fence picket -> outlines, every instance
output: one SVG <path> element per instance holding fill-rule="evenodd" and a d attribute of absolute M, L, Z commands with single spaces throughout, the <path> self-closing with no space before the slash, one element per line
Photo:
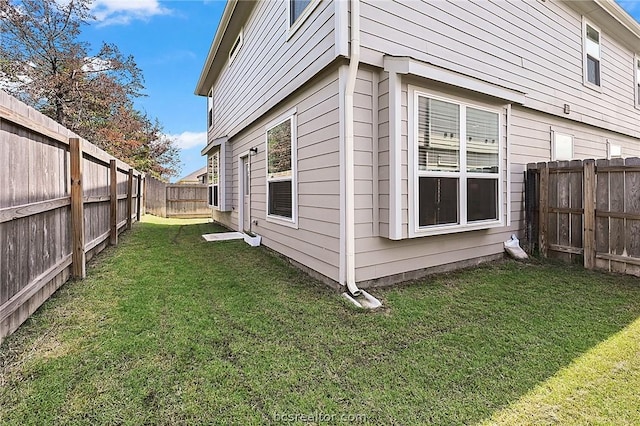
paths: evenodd
<path fill-rule="evenodd" d="M 527 188 L 538 186 L 538 194 L 528 191 L 528 209 L 535 211 L 527 213 L 527 229 L 532 231 L 536 228 L 532 222 L 536 211 L 538 224 L 537 235 L 533 232 L 528 237 L 537 242 L 539 253 L 543 256 L 569 259 L 582 254 L 584 267 L 588 269 L 596 268 L 640 276 L 640 158 L 584 160 L 580 169 L 576 161 L 527 164 Z"/>
<path fill-rule="evenodd" d="M 109 181 L 111 163 L 127 171 L 130 167 L 95 146 L 78 138 L 69 131 L 33 109 L 0 91 L 0 185 L 3 195 L 0 199 L 0 342 L 15 330 L 72 275 L 83 277 L 86 273 L 86 260 L 104 248 L 109 242 L 111 227 L 110 215 L 112 198 L 110 194 Z M 140 203 L 139 192 L 130 196 Z M 134 177 L 140 179 L 141 173 L 134 170 Z"/>

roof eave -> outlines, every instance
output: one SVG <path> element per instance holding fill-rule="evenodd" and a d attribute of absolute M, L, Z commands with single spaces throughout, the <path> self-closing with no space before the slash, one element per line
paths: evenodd
<path fill-rule="evenodd" d="M 218 53 L 219 48 L 232 16 L 238 2 L 238 0 L 228 0 L 226 4 L 219 24 L 204 65 L 201 72 L 195 91 L 195 95 L 207 96 L 209 88 L 207 87 L 206 82 L 210 69 Z"/>
<path fill-rule="evenodd" d="M 608 13 L 617 21 L 632 33 L 637 38 L 640 40 L 640 23 L 637 21 L 618 4 L 613 0 L 593 0 L 597 4 Z"/>

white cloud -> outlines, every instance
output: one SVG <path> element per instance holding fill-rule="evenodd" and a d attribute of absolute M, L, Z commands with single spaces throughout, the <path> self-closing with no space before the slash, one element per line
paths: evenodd
<path fill-rule="evenodd" d="M 174 140 L 177 147 L 181 149 L 189 149 L 197 147 L 202 147 L 206 146 L 207 138 L 207 132 L 192 132 L 187 131 L 176 135 L 167 135 L 167 137 Z"/>
<path fill-rule="evenodd" d="M 169 9 L 162 7 L 157 0 L 97 0 L 93 3 L 92 12 L 101 26 L 112 25 L 125 25 L 134 20 L 147 20 L 152 17 L 158 15 L 165 15 L 171 13 Z"/>

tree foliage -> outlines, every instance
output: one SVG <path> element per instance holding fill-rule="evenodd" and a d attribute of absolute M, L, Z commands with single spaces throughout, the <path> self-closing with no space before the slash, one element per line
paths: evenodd
<path fill-rule="evenodd" d="M 96 53 L 90 54 L 90 45 L 79 40 L 82 27 L 93 20 L 90 11 L 91 0 L 0 0 L 0 76 L 2 88 L 86 139 L 141 170 L 164 178 L 177 175 L 178 151 L 172 140 L 163 135 L 161 125 L 135 109 L 133 100 L 143 94 L 143 76 L 133 57 L 123 55 L 115 45 L 104 43 Z"/>

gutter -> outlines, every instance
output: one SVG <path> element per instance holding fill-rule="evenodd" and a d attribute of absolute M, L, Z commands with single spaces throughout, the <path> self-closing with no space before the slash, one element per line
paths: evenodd
<path fill-rule="evenodd" d="M 613 0 L 594 0 L 596 4 L 597 4 L 608 13 L 617 21 L 624 27 L 632 33 L 635 37 L 640 38 L 640 23 L 637 21 L 618 4 Z"/>
<path fill-rule="evenodd" d="M 229 0 L 226 4 L 219 24 L 204 65 L 194 92 L 197 95 L 206 96 L 208 91 L 205 87 L 205 83 L 211 67 L 218 52 L 222 40 L 231 20 L 234 11 L 238 3 L 238 0 Z"/>
<path fill-rule="evenodd" d="M 357 76 L 360 60 L 360 0 L 351 0 L 351 28 L 349 65 L 345 93 L 344 129 L 345 133 L 345 236 L 345 250 L 346 284 L 348 292 L 343 293 L 344 297 L 359 307 L 373 309 L 383 305 L 377 299 L 357 287 L 355 279 L 355 168 L 354 145 L 354 95 Z"/>

